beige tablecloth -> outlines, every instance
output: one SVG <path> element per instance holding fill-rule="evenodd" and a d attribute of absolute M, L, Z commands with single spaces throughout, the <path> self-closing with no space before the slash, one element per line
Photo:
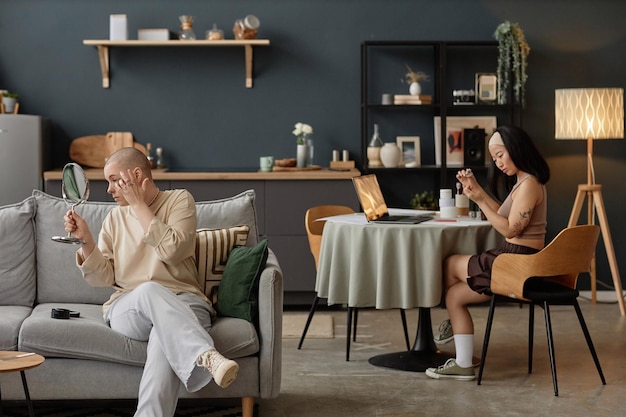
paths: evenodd
<path fill-rule="evenodd" d="M 468 220 L 455 223 L 429 222 L 416 225 L 365 224 L 351 221 L 327 221 L 323 234 L 316 283 L 316 290 L 319 297 L 328 299 L 328 304 L 346 304 L 351 307 L 401 308 L 432 307 L 440 304 L 442 292 L 442 271 L 444 258 L 454 253 L 474 254 L 498 246 L 502 238 L 487 221 Z"/>

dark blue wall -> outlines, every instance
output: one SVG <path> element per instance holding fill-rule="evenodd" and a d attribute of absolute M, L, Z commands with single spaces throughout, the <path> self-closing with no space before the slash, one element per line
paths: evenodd
<path fill-rule="evenodd" d="M 1 0 L 0 5 L 0 87 L 20 93 L 21 112 L 46 116 L 54 122 L 53 150 L 56 167 L 66 162 L 69 143 L 76 137 L 122 130 L 133 132 L 138 141 L 164 147 L 170 168 L 191 169 L 257 166 L 259 156 L 293 157 L 296 143 L 291 133 L 294 122 L 309 122 L 315 129 L 318 163 L 327 163 L 332 149 L 347 149 L 360 160 L 360 43 L 365 40 L 490 40 L 497 25 L 506 19 L 520 24 L 531 47 L 527 102 L 524 125 L 548 159 L 554 174 L 549 186 L 550 200 L 549 228 L 552 236 L 567 223 L 577 184 L 585 181 L 585 141 L 554 141 L 554 89 L 568 87 L 625 87 L 626 2 L 615 0 L 582 1 L 504 0 L 181 0 Z M 255 48 L 255 88 L 245 89 L 242 48 L 114 48 L 111 53 L 111 89 L 102 89 L 96 48 L 82 45 L 83 39 L 107 39 L 111 13 L 127 13 L 130 38 L 135 38 L 137 28 L 165 27 L 178 32 L 178 15 L 191 14 L 197 19 L 193 27 L 200 38 L 215 22 L 231 39 L 234 20 L 255 13 L 261 21 L 260 38 L 270 39 L 271 46 Z M 618 259 L 626 252 L 626 224 L 622 219 L 623 177 L 626 172 L 626 141 L 604 141 L 595 145 L 596 176 L 602 185 Z M 600 280 L 611 282 L 603 249 L 598 252 Z M 620 261 L 621 270 L 626 274 L 626 261 Z"/>

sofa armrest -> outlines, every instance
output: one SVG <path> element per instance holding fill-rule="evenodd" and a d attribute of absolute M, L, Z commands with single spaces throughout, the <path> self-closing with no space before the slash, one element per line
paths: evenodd
<path fill-rule="evenodd" d="M 258 332 L 260 343 L 259 362 L 260 394 L 261 398 L 274 398 L 278 396 L 280 391 L 282 366 L 282 324 L 283 302 L 283 275 L 277 258 L 273 252 L 269 250 L 267 262 L 259 281 L 259 317 Z"/>

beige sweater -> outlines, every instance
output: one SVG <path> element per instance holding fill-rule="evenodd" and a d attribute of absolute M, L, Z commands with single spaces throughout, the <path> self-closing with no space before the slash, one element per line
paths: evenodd
<path fill-rule="evenodd" d="M 117 290 L 103 306 L 105 312 L 114 300 L 124 293 L 132 290 L 142 283 L 149 281 L 157 282 L 177 294 L 184 292 L 195 294 L 209 302 L 199 287 L 195 262 L 195 234 L 197 222 L 195 202 L 190 193 L 185 190 L 162 191 L 152 206 L 156 214 L 146 234 L 141 225 L 129 206 L 117 207 L 110 211 L 103 223 L 98 242 L 98 246 L 85 260 L 80 248 L 77 253 L 76 260 L 85 280 L 94 287 L 112 286 Z"/>

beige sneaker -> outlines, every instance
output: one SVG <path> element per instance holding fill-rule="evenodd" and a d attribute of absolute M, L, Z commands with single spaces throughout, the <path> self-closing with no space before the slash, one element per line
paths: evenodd
<path fill-rule="evenodd" d="M 198 357 L 196 362 L 198 366 L 204 367 L 208 372 L 212 374 L 214 380 L 217 385 L 223 388 L 227 387 L 236 379 L 239 366 L 235 361 L 227 359 L 214 349 L 212 349 L 203 353 Z"/>

